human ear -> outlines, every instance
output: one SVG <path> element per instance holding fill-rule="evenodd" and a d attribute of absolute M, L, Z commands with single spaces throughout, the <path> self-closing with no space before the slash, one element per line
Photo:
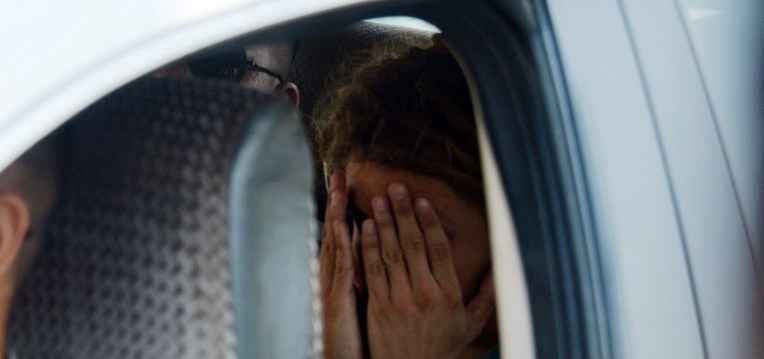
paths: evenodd
<path fill-rule="evenodd" d="M 12 268 L 25 237 L 26 237 L 30 226 L 30 213 L 26 202 L 19 196 L 13 193 L 7 192 L 0 192 L 0 277 L 6 276 Z"/>
<path fill-rule="evenodd" d="M 299 91 L 297 87 L 294 83 L 288 82 L 284 82 L 276 87 L 275 91 L 283 96 L 295 107 L 299 107 Z"/>

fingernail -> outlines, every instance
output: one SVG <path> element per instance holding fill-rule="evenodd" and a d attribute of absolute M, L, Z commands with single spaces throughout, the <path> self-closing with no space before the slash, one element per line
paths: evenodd
<path fill-rule="evenodd" d="M 415 201 L 415 208 L 418 213 L 425 213 L 429 211 L 431 207 L 428 200 L 424 198 L 417 198 Z"/>
<path fill-rule="evenodd" d="M 362 224 L 363 230 L 364 232 L 368 234 L 375 234 L 375 226 L 374 221 L 369 219 L 369 220 L 364 221 L 363 226 Z"/>
<path fill-rule="evenodd" d="M 373 206 L 376 212 L 386 212 L 387 210 L 387 204 L 385 199 L 381 197 L 375 197 L 373 200 Z"/>
<path fill-rule="evenodd" d="M 392 199 L 395 200 L 399 200 L 404 199 L 407 194 L 407 191 L 405 186 L 399 183 L 395 183 L 390 186 L 390 194 Z"/>

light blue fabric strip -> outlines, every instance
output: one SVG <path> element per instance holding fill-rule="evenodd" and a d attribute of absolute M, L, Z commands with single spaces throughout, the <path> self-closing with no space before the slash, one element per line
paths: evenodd
<path fill-rule="evenodd" d="M 316 255 L 310 252 L 310 241 L 315 240 L 310 231 L 313 214 L 311 161 L 304 133 L 295 111 L 284 104 L 268 104 L 258 111 L 243 138 L 234 166 L 231 185 L 230 242 L 236 326 L 239 358 L 306 358 L 309 349 L 311 316 L 310 260 Z"/>

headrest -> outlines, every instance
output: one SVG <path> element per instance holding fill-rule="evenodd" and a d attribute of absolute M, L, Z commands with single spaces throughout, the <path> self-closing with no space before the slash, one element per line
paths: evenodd
<path fill-rule="evenodd" d="M 9 329 L 8 348 L 20 357 L 109 358 L 173 358 L 180 357 L 225 358 L 236 357 L 231 265 L 228 240 L 229 216 L 229 186 L 235 156 L 248 123 L 265 102 L 267 96 L 232 85 L 201 81 L 146 78 L 128 84 L 87 109 L 71 121 L 73 139 L 70 174 L 64 182 L 36 261 L 15 299 Z M 305 188 L 305 200 L 309 200 L 309 188 Z"/>

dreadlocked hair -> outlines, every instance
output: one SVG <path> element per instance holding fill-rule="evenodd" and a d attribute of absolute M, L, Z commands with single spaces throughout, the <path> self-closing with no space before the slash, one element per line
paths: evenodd
<path fill-rule="evenodd" d="M 469 90 L 458 63 L 439 37 L 434 37 L 432 46 L 425 48 L 413 47 L 398 55 L 381 56 L 361 66 L 354 72 L 346 85 L 339 88 L 314 114 L 316 121 L 315 134 L 320 156 L 327 171 L 344 170 L 349 161 L 360 162 L 368 161 L 393 168 L 406 170 L 444 180 L 458 193 L 474 203 L 483 204 L 483 192 L 476 132 Z"/>

